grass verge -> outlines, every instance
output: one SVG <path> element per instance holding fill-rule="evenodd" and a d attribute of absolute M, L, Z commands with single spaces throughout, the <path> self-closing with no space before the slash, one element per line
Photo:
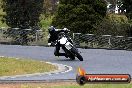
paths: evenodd
<path fill-rule="evenodd" d="M 57 69 L 57 67 L 50 64 L 48 64 L 44 62 L 34 60 L 28 59 L 20 59 L 10 58 L 4 57 L 0 57 L 0 76 L 5 76 L 20 75 L 27 74 L 38 73 L 42 73 L 52 71 Z"/>
<path fill-rule="evenodd" d="M 132 83 L 128 84 L 87 84 L 83 86 L 78 85 L 76 82 L 54 82 L 56 83 L 52 82 L 50 83 L 32 83 L 18 84 L 0 84 L 0 87 L 5 88 L 5 87 L 8 88 L 132 88 Z"/>
<path fill-rule="evenodd" d="M 75 85 L 67 86 L 63 86 L 49 87 L 50 88 L 132 88 L 132 84 L 90 84 L 88 85 L 88 84 L 83 86 Z M 45 87 L 41 87 L 39 88 L 43 88 Z M 48 87 L 47 86 L 47 88 L 48 88 Z"/>

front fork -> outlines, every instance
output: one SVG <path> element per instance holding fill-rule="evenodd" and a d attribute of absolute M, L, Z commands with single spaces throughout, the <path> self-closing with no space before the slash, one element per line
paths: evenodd
<path fill-rule="evenodd" d="M 69 50 L 64 46 L 62 46 L 62 48 L 64 51 L 66 55 L 70 56 L 72 54 L 73 55 L 70 48 L 70 50 Z"/>

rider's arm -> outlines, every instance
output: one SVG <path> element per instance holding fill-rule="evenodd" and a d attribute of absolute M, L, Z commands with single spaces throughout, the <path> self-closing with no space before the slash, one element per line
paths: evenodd
<path fill-rule="evenodd" d="M 66 28 L 62 29 L 55 29 L 55 31 L 70 31 Z"/>
<path fill-rule="evenodd" d="M 62 31 L 64 29 L 55 29 L 55 31 Z"/>

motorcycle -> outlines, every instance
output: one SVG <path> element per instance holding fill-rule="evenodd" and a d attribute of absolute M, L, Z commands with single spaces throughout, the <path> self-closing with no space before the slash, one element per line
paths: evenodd
<path fill-rule="evenodd" d="M 81 61 L 83 61 L 83 58 L 80 54 L 78 50 L 73 44 L 72 38 L 71 40 L 69 37 L 68 38 L 64 32 L 60 32 L 58 35 L 58 39 L 57 42 L 61 45 L 62 49 L 65 53 L 71 60 L 75 60 L 75 56 L 76 57 Z"/>

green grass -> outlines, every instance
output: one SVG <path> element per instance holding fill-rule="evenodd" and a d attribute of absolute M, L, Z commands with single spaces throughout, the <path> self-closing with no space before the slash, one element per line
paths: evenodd
<path fill-rule="evenodd" d="M 124 15 L 114 14 L 108 14 L 107 17 L 110 21 L 118 23 L 127 23 L 128 22 L 128 18 Z"/>
<path fill-rule="evenodd" d="M 21 88 L 132 88 L 132 84 L 87 84 L 83 86 L 80 86 L 76 84 L 68 84 L 60 86 L 58 85 L 60 84 L 56 85 L 53 84 L 49 86 L 48 83 L 46 87 L 46 85 L 42 85 L 42 84 L 38 86 L 34 85 L 35 86 L 30 85 L 21 85 Z"/>
<path fill-rule="evenodd" d="M 48 15 L 50 16 L 45 16 L 43 13 L 40 17 L 40 24 L 41 24 L 43 29 L 49 29 L 47 28 L 51 25 L 52 21 L 52 20 L 54 16 Z"/>
<path fill-rule="evenodd" d="M 128 84 L 123 85 L 119 84 L 121 85 L 117 84 L 116 85 L 114 84 L 103 84 L 105 85 L 101 84 L 103 85 L 99 84 L 98 85 L 96 84 L 90 85 L 89 83 L 89 85 L 79 86 L 76 85 L 75 87 L 75 85 L 71 86 L 65 86 L 61 87 L 63 86 L 57 87 L 50 87 L 53 88 L 132 88 L 132 85 L 126 85 Z"/>
<path fill-rule="evenodd" d="M 2 4 L 1 1 L 3 0 L 0 0 L 0 23 L 0 27 L 8 27 L 4 21 L 4 24 L 1 20 L 2 20 L 4 15 L 6 15 L 5 11 L 4 13 L 2 8 L 2 6 L 1 8 Z"/>
<path fill-rule="evenodd" d="M 27 74 L 36 73 L 40 72 L 41 73 L 52 71 L 58 68 L 54 66 L 46 63 L 44 62 L 34 60 L 28 59 L 18 59 L 12 58 L 0 57 L 0 76 L 7 76 L 16 75 L 20 75 Z"/>

